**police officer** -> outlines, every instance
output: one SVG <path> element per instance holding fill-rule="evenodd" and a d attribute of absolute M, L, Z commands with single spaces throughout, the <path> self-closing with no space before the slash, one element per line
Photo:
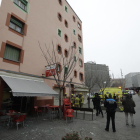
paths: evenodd
<path fill-rule="evenodd" d="M 74 104 L 74 97 L 72 93 L 71 95 L 71 104 L 72 108 Z"/>
<path fill-rule="evenodd" d="M 80 108 L 83 108 L 84 98 L 82 93 L 81 92 L 80 104 Z"/>
<path fill-rule="evenodd" d="M 75 102 L 75 107 L 79 108 L 77 107 L 79 107 L 79 102 L 80 98 L 79 100 L 78 95 L 76 95 Z"/>
<path fill-rule="evenodd" d="M 106 107 L 107 117 L 107 122 L 105 130 L 108 131 L 109 131 L 110 117 L 112 121 L 112 126 L 113 132 L 116 132 L 115 123 L 115 114 L 117 106 L 117 104 L 115 100 L 113 99 L 112 98 L 110 93 L 109 95 L 109 99 L 106 99 L 105 103 L 104 101 L 104 107 Z"/>

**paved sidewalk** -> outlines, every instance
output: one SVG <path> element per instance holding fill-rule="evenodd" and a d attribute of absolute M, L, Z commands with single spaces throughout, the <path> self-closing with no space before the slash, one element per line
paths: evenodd
<path fill-rule="evenodd" d="M 16 127 L 15 125 L 11 128 L 7 130 L 7 127 L 3 125 L 0 125 L 0 140 L 61 140 L 62 137 L 67 133 L 69 133 L 73 131 L 78 131 L 81 137 L 83 138 L 87 136 L 93 138 L 93 140 L 140 140 L 140 131 L 139 133 L 140 127 L 140 120 L 139 122 L 140 114 L 140 99 L 138 95 L 134 95 L 134 100 L 136 104 L 136 114 L 134 115 L 135 125 L 136 123 L 136 128 L 132 128 L 131 126 L 126 126 L 125 123 L 125 117 L 123 112 L 117 112 L 116 115 L 116 128 L 117 132 L 115 133 L 112 132 L 111 125 L 110 127 L 110 131 L 108 132 L 105 131 L 106 120 L 106 116 L 104 113 L 105 117 L 103 118 L 102 119 L 101 115 L 97 117 L 96 118 L 94 114 L 94 119 L 95 120 L 91 121 L 91 116 L 87 113 L 86 120 L 82 120 L 79 115 L 78 119 L 74 119 L 74 122 L 68 121 L 67 125 L 64 120 L 61 120 L 55 119 L 52 121 L 47 120 L 49 119 L 43 120 L 47 116 L 35 117 L 27 117 L 24 128 L 21 126 L 17 132 Z M 129 121 L 130 123 L 130 119 L 129 117 Z"/>

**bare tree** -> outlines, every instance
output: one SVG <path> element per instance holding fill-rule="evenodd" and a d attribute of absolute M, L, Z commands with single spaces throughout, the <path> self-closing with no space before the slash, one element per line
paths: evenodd
<path fill-rule="evenodd" d="M 109 86 L 114 87 L 121 87 L 121 89 L 122 89 L 126 88 L 124 87 L 125 81 L 126 80 L 122 78 L 118 78 L 116 79 L 112 79 L 111 81 L 111 85 Z"/>
<path fill-rule="evenodd" d="M 90 70 L 85 70 L 85 84 L 88 88 L 89 92 L 88 102 L 88 106 L 90 109 L 90 96 L 91 90 L 97 83 L 98 78 L 94 70 L 94 73 L 91 68 Z"/>
<path fill-rule="evenodd" d="M 49 45 L 49 47 L 45 44 L 46 45 L 42 48 L 40 44 L 40 42 L 37 43 L 39 43 L 39 47 L 46 61 L 47 65 L 47 66 L 50 70 L 52 74 L 51 76 L 53 76 L 59 89 L 60 89 L 59 96 L 59 106 L 61 106 L 61 102 L 62 100 L 61 98 L 63 89 L 65 88 L 65 84 L 69 77 L 70 79 L 70 83 L 71 83 L 74 77 L 74 73 L 73 76 L 72 74 L 74 72 L 74 69 L 79 59 L 79 53 L 77 49 L 77 52 L 73 45 L 72 47 L 71 45 L 70 45 L 67 51 L 63 53 L 62 52 L 62 48 L 59 48 L 58 53 L 56 50 L 55 46 L 53 42 L 52 43 L 51 48 Z M 53 68 L 55 70 L 52 70 L 52 66 Z M 71 75 L 73 77 L 70 77 Z M 78 72 L 80 69 L 79 67 L 79 69 Z"/>
<path fill-rule="evenodd" d="M 96 74 L 95 75 L 95 71 L 93 74 L 92 70 L 88 71 L 85 71 L 85 85 L 88 87 L 89 91 L 90 94 L 91 90 L 97 83 L 98 78 Z"/>
<path fill-rule="evenodd" d="M 98 75 L 97 85 L 99 86 L 101 92 L 103 93 L 106 87 L 110 85 L 110 76 L 106 73 L 102 72 L 102 73 L 99 74 L 101 75 Z M 104 98 L 104 93 L 103 96 Z"/>

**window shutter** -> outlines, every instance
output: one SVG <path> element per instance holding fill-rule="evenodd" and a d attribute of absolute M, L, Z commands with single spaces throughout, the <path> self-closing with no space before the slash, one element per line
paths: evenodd
<path fill-rule="evenodd" d="M 68 72 L 68 67 L 65 67 L 65 73 L 67 76 Z"/>
<path fill-rule="evenodd" d="M 12 22 L 18 26 L 22 28 L 23 25 L 21 25 L 23 24 L 11 17 L 10 21 Z"/>
<path fill-rule="evenodd" d="M 82 56 L 82 49 L 83 48 L 79 47 L 79 52 Z"/>
<path fill-rule="evenodd" d="M 4 56 L 4 58 L 15 61 L 19 61 L 20 51 L 19 49 L 12 47 L 11 47 L 7 45 L 6 46 Z"/>
<path fill-rule="evenodd" d="M 23 4 L 27 5 L 28 2 L 25 0 L 20 0 Z"/>

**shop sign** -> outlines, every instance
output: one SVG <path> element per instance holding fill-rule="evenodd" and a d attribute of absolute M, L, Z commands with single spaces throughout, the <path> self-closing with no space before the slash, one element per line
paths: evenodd
<path fill-rule="evenodd" d="M 55 69 L 56 65 L 50 65 L 52 66 L 47 66 L 46 69 L 46 77 L 55 75 Z"/>

